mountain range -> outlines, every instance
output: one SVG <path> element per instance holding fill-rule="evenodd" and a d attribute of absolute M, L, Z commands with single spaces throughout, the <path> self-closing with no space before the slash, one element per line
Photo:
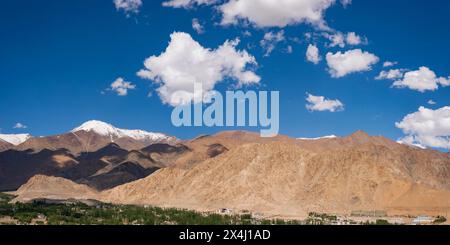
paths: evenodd
<path fill-rule="evenodd" d="M 107 123 L 95 120 L 91 120 L 86 122 L 70 131 L 62 134 L 45 137 L 33 137 L 28 134 L 0 134 L 0 139 L 10 144 L 0 144 L 0 148 L 4 150 L 8 149 L 23 150 L 32 150 L 36 152 L 45 149 L 51 150 L 66 149 L 74 154 L 78 154 L 82 152 L 90 152 L 95 151 L 103 147 L 112 142 L 127 150 L 136 150 L 154 143 L 174 143 L 179 140 L 174 137 L 159 133 L 154 133 L 141 130 L 130 130 L 117 128 Z"/>
<path fill-rule="evenodd" d="M 444 214 L 450 210 L 450 154 L 433 150 L 422 149 L 398 143 L 381 136 L 370 136 L 362 130 L 346 137 L 331 136 L 312 139 L 296 139 L 281 135 L 271 138 L 261 138 L 258 134 L 240 131 L 229 131 L 182 141 L 170 136 L 139 131 L 122 130 L 98 121 L 90 121 L 66 134 L 48 137 L 31 138 L 20 144 L 0 152 L 0 190 L 14 191 L 17 196 L 16 201 L 29 201 L 37 198 L 62 199 L 68 198 L 93 199 L 113 203 L 185 208 L 203 211 L 224 208 L 257 212 L 270 216 L 283 217 L 303 217 L 309 212 L 348 213 L 358 210 L 383 210 L 391 214 Z"/>

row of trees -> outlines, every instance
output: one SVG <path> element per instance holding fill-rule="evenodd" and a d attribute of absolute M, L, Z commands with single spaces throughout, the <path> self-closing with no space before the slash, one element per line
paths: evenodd
<path fill-rule="evenodd" d="M 51 225 L 62 224 L 70 225 L 71 224 L 102 224 L 109 225 L 124 224 L 165 225 L 176 224 L 183 225 L 230 224 L 277 224 L 281 225 L 288 224 L 300 224 L 295 221 L 254 219 L 251 214 L 224 215 L 213 213 L 202 213 L 193 211 L 176 209 L 166 209 L 155 207 L 145 207 L 126 205 L 120 205 L 100 204 L 93 206 L 89 206 L 81 203 L 61 204 L 49 204 L 41 201 L 37 201 L 30 203 L 8 203 L 13 197 L 2 194 L 0 197 L 0 217 L 4 216 L 8 216 L 13 218 L 21 224 L 29 224 L 39 217 L 45 217 L 46 223 Z M 44 223 L 40 220 L 39 223 Z"/>

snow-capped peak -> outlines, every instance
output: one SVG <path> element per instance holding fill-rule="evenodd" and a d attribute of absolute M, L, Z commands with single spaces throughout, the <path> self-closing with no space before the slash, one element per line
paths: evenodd
<path fill-rule="evenodd" d="M 95 120 L 91 120 L 84 123 L 80 126 L 70 131 L 75 132 L 81 131 L 94 132 L 100 135 L 104 136 L 108 136 L 112 138 L 116 138 L 129 137 L 138 140 L 148 140 L 155 141 L 170 140 L 172 137 L 159 133 L 148 132 L 141 130 L 133 130 L 123 129 L 117 128 L 110 124 L 100 121 Z"/>
<path fill-rule="evenodd" d="M 88 132 L 94 132 L 101 135 L 107 136 L 111 135 L 115 136 L 119 136 L 121 131 L 110 124 L 100 121 L 95 120 L 91 120 L 84 123 L 80 126 L 76 128 L 74 128 L 71 132 L 85 131 Z"/>
<path fill-rule="evenodd" d="M 400 144 L 405 145 L 416 148 L 422 149 L 426 149 L 428 148 L 420 144 L 414 143 L 409 143 L 405 141 L 401 140 L 398 140 L 397 143 Z"/>
<path fill-rule="evenodd" d="M 297 138 L 300 140 L 313 140 L 328 139 L 333 139 L 338 137 L 335 135 L 328 135 L 330 136 L 326 136 L 314 138 Z"/>
<path fill-rule="evenodd" d="M 24 142 L 32 137 L 30 134 L 0 134 L 0 139 L 16 146 Z"/>

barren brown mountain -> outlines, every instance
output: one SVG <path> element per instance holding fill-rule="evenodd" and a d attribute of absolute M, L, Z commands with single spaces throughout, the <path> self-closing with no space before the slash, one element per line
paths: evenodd
<path fill-rule="evenodd" d="M 86 185 L 78 184 L 66 179 L 58 177 L 53 177 L 41 175 L 37 175 L 32 177 L 29 181 L 16 191 L 15 193 L 21 197 L 21 201 L 29 201 L 40 198 L 44 196 L 49 199 L 76 199 L 80 200 L 87 199 L 94 199 L 98 196 L 98 192 L 87 186 Z"/>
<path fill-rule="evenodd" d="M 63 147 L 65 141 L 60 140 L 50 148 L 56 148 L 56 150 L 50 150 L 46 148 L 37 152 L 31 149 L 23 151 L 12 149 L 0 153 L 0 175 L 0 190 L 15 190 L 36 174 L 50 175 L 67 178 L 76 182 L 86 184 L 98 190 L 106 189 L 145 177 L 158 169 L 170 166 L 184 167 L 197 163 L 225 152 L 227 148 L 219 144 L 210 143 L 206 140 L 195 140 L 186 144 L 178 143 L 172 145 L 164 143 L 156 143 L 138 150 L 128 150 L 121 148 L 118 144 L 96 139 L 94 141 L 105 143 L 106 145 L 94 151 L 82 152 L 75 154 Z M 93 137 L 100 137 L 94 133 Z M 86 133 L 81 130 L 82 135 Z M 49 140 L 47 137 L 44 141 Z"/>
<path fill-rule="evenodd" d="M 138 150 L 154 143 L 161 143 L 161 141 L 153 141 L 146 139 L 138 140 L 128 137 L 124 137 L 112 139 L 110 136 L 104 136 L 96 133 L 81 130 L 76 132 L 71 132 L 64 134 L 52 136 L 31 138 L 14 148 L 20 150 L 26 150 L 31 149 L 37 152 L 46 149 L 52 150 L 65 149 L 69 150 L 73 154 L 78 154 L 84 152 L 91 152 L 96 151 L 112 142 L 114 142 L 122 148 L 128 150 Z M 177 141 L 177 139 L 172 137 L 166 141 L 162 141 L 162 143 L 172 143 Z"/>
<path fill-rule="evenodd" d="M 385 210 L 393 214 L 442 214 L 450 210 L 450 158 L 449 154 L 431 150 L 424 150 L 402 145 L 382 137 L 372 137 L 361 131 L 344 138 L 309 140 L 297 140 L 282 136 L 270 139 L 263 139 L 252 133 L 238 132 L 226 132 L 211 136 L 206 136 L 182 143 L 185 147 L 165 150 L 173 153 L 163 161 L 176 161 L 169 167 L 161 169 L 145 178 L 110 189 L 97 194 L 96 199 L 107 202 L 177 207 L 201 210 L 215 210 L 219 208 L 242 209 L 263 213 L 268 216 L 301 217 L 311 211 L 339 213 L 347 213 L 357 210 Z M 28 190 L 25 185 L 18 194 L 18 200 L 23 200 L 26 195 L 33 195 L 36 189 L 41 191 L 40 198 L 55 194 L 42 192 L 46 186 Z M 71 196 L 71 189 L 67 188 L 63 196 Z M 53 179 L 41 179 L 44 186 Z M 80 197 L 76 192 L 72 195 Z"/>
<path fill-rule="evenodd" d="M 206 135 L 198 137 L 192 140 L 182 142 L 189 150 L 178 156 L 174 162 L 176 167 L 184 168 L 188 168 L 207 159 L 217 156 L 230 150 L 241 146 L 245 144 L 252 143 L 286 142 L 294 144 L 296 140 L 283 135 L 271 138 L 263 138 L 257 133 L 241 131 L 226 131 L 213 135 Z"/>
<path fill-rule="evenodd" d="M 52 150 L 45 149 L 36 153 L 31 150 L 22 151 L 8 150 L 0 153 L 0 190 L 15 190 L 23 184 L 30 178 L 35 175 L 40 174 L 62 177 L 75 181 L 79 183 L 83 183 L 100 190 L 113 187 L 122 184 L 147 176 L 160 168 L 167 167 L 163 163 L 154 160 L 142 152 L 136 151 L 128 151 L 121 148 L 115 143 L 110 143 L 104 147 L 93 152 L 82 153 L 79 155 L 74 155 L 66 149 Z"/>

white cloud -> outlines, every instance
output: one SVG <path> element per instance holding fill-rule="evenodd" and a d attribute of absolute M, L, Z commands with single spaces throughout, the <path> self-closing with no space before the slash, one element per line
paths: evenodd
<path fill-rule="evenodd" d="M 192 28 L 199 34 L 205 33 L 204 32 L 204 28 L 197 18 L 193 18 L 195 19 L 192 19 Z"/>
<path fill-rule="evenodd" d="M 386 67 L 384 68 L 389 67 L 390 67 L 394 66 L 398 64 L 398 62 L 386 61 L 383 63 L 383 67 Z"/>
<path fill-rule="evenodd" d="M 394 80 L 402 78 L 405 71 L 406 70 L 400 69 L 392 69 L 388 71 L 381 71 L 379 75 L 374 79 L 378 80 Z"/>
<path fill-rule="evenodd" d="M 450 86 L 450 76 L 446 78 L 442 77 L 441 76 L 438 80 L 442 87 L 443 86 L 445 87 Z"/>
<path fill-rule="evenodd" d="M 436 105 L 436 102 L 430 99 L 427 103 L 430 105 Z"/>
<path fill-rule="evenodd" d="M 406 136 L 399 140 L 405 143 L 413 145 L 419 145 L 427 147 L 450 149 L 450 107 L 446 106 L 436 110 L 428 109 L 424 107 L 420 107 L 418 111 L 408 115 L 400 122 L 396 123 L 396 127 L 402 130 Z"/>
<path fill-rule="evenodd" d="M 347 75 L 352 73 L 366 71 L 371 70 L 371 66 L 379 61 L 378 57 L 368 52 L 364 52 L 360 49 L 354 49 L 356 50 L 351 50 L 344 53 L 338 52 L 334 54 L 329 51 L 326 56 L 327 63 L 329 67 L 329 71 L 332 77 L 339 78 Z"/>
<path fill-rule="evenodd" d="M 247 0 L 243 1 L 237 0 L 230 0 L 219 7 L 219 9 L 222 13 L 223 17 L 221 24 L 225 25 L 232 24 L 237 24 L 241 20 L 247 21 L 256 26 L 257 27 L 284 27 L 289 25 L 293 25 L 301 23 L 308 23 L 322 29 L 328 29 L 324 19 L 324 13 L 331 5 L 335 3 L 335 0 Z"/>
<path fill-rule="evenodd" d="M 346 43 L 350 45 L 358 45 L 362 44 L 367 43 L 367 40 L 358 35 L 354 32 L 349 32 L 346 37 Z"/>
<path fill-rule="evenodd" d="M 19 122 L 17 123 L 12 127 L 15 129 L 26 129 L 27 127 L 27 126 Z"/>
<path fill-rule="evenodd" d="M 218 1 L 216 0 L 172 0 L 164 2 L 161 4 L 166 7 L 181 8 L 189 8 L 194 6 L 195 5 L 209 5 L 214 4 Z"/>
<path fill-rule="evenodd" d="M 307 105 L 306 103 L 306 108 L 310 111 L 328 111 L 333 112 L 340 111 L 344 110 L 344 105 L 341 101 L 337 100 L 333 100 L 327 99 L 323 96 L 315 96 L 308 93 L 307 95 L 308 95 L 306 99 L 308 103 Z"/>
<path fill-rule="evenodd" d="M 193 39 L 189 34 L 181 32 L 175 32 L 171 34 L 171 40 L 165 51 L 158 56 L 151 56 L 144 62 L 145 68 L 137 73 L 140 77 L 152 80 L 160 85 L 157 90 L 160 97 L 164 103 L 174 106 L 184 104 L 202 99 L 202 94 L 194 90 L 194 84 L 202 84 L 203 93 L 207 93 L 214 89 L 215 85 L 226 78 L 230 78 L 238 81 L 238 85 L 259 83 L 260 77 L 252 71 L 248 69 L 248 65 L 256 65 L 256 59 L 245 51 L 236 50 L 239 40 L 231 41 L 227 41 L 216 49 L 205 48 Z"/>
<path fill-rule="evenodd" d="M 428 67 L 422 66 L 418 70 L 405 73 L 403 79 L 395 81 L 392 86 L 398 88 L 407 88 L 421 92 L 431 91 L 435 91 L 439 88 L 439 84 L 444 87 L 450 85 L 450 80 L 442 77 L 437 77 L 435 72 L 429 69 Z"/>
<path fill-rule="evenodd" d="M 320 53 L 319 55 L 319 50 L 315 45 L 309 44 L 308 48 L 307 49 L 306 56 L 307 60 L 315 64 L 318 64 L 321 60 Z"/>
<path fill-rule="evenodd" d="M 338 46 L 342 48 L 346 47 L 345 46 L 345 37 L 343 33 L 339 32 L 338 32 L 334 34 L 324 33 L 325 38 L 329 39 L 332 42 L 327 46 L 331 47 L 335 47 Z"/>
<path fill-rule="evenodd" d="M 141 0 L 114 0 L 114 3 L 117 10 L 122 10 L 127 13 L 131 13 L 130 12 L 134 13 L 138 13 L 140 8 L 143 4 Z"/>
<path fill-rule="evenodd" d="M 278 43 L 284 41 L 285 39 L 283 30 L 280 31 L 276 33 L 272 32 L 266 32 L 263 38 L 260 42 L 261 47 L 265 50 L 265 52 L 264 56 L 269 56 L 275 48 Z"/>
<path fill-rule="evenodd" d="M 242 35 L 245 37 L 251 37 L 252 35 L 252 33 L 248 30 L 246 30 L 242 32 Z"/>
<path fill-rule="evenodd" d="M 321 34 L 331 42 L 328 45 L 328 47 L 338 47 L 343 48 L 347 45 L 346 44 L 354 46 L 363 44 L 367 44 L 367 38 L 359 36 L 354 32 L 349 32 L 345 34 L 341 32 L 337 32 L 332 34 L 328 33 Z"/>
<path fill-rule="evenodd" d="M 119 77 L 110 85 L 110 89 L 115 92 L 120 96 L 125 96 L 128 94 L 128 90 L 132 90 L 136 88 L 136 86 L 130 82 L 126 82 L 123 78 Z"/>

